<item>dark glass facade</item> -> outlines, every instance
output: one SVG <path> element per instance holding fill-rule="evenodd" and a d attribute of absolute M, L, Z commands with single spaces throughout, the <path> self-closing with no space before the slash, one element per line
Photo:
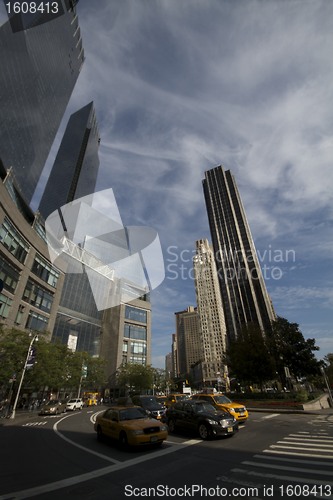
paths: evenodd
<path fill-rule="evenodd" d="M 276 317 L 263 279 L 251 233 L 235 181 L 230 171 L 225 171 L 221 165 L 206 172 L 203 186 L 216 264 L 218 273 L 228 335 L 231 340 L 236 338 L 243 325 L 250 323 L 258 324 L 264 333 L 271 329 L 271 321 Z"/>
<path fill-rule="evenodd" d="M 68 203 L 94 193 L 98 173 L 99 163 L 98 150 L 100 140 L 93 103 L 91 102 L 70 116 L 69 120 L 43 195 L 40 203 L 39 210 L 46 219 L 50 214 Z M 52 336 L 52 341 L 60 340 L 61 342 L 70 345 L 71 339 L 75 338 L 75 350 L 87 352 L 94 356 L 99 355 L 102 313 L 98 311 L 87 274 L 83 272 L 65 274 L 65 278 L 59 307 Z M 82 265 L 76 265 L 78 271 L 83 271 Z"/>
<path fill-rule="evenodd" d="M 51 21 L 31 28 L 25 31 L 13 32 L 9 21 L 0 27 L 0 151 L 0 158 L 6 168 L 12 167 L 16 182 L 25 201 L 30 203 L 61 121 L 79 74 L 84 58 L 80 30 L 75 9 L 66 10 L 64 14 Z"/>
<path fill-rule="evenodd" d="M 71 115 L 53 166 L 45 189 L 39 206 L 39 210 L 44 218 L 65 204 L 93 193 L 95 188 L 99 165 L 98 150 L 100 140 L 93 103 L 92 102 Z"/>

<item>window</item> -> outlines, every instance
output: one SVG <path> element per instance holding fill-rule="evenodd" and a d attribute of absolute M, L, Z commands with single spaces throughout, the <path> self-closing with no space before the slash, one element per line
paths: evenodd
<path fill-rule="evenodd" d="M 24 314 L 25 307 L 23 305 L 19 305 L 19 306 L 16 317 L 15 322 L 17 325 L 21 324 L 23 314 Z"/>
<path fill-rule="evenodd" d="M 0 317 L 5 318 L 7 318 L 9 313 L 9 309 L 10 309 L 12 303 L 12 299 L 9 298 L 4 295 L 5 294 L 0 293 Z"/>
<path fill-rule="evenodd" d="M 0 229 L 0 241 L 9 252 L 18 260 L 23 264 L 29 250 L 29 246 L 10 221 L 6 218 L 3 223 Z"/>
<path fill-rule="evenodd" d="M 26 325 L 26 328 L 28 328 L 32 330 L 41 331 L 45 331 L 47 327 L 48 322 L 48 318 L 37 313 L 31 310 L 30 310 L 28 318 Z"/>
<path fill-rule="evenodd" d="M 23 300 L 46 312 L 50 312 L 53 300 L 53 296 L 47 291 L 38 285 L 30 279 L 29 279 L 26 285 L 23 295 L 22 300 Z"/>
<path fill-rule="evenodd" d="M 19 278 L 19 271 L 6 261 L 0 256 L 0 278 L 3 282 L 4 283 L 4 287 L 8 292 L 13 293 L 15 292 L 16 288 Z"/>
<path fill-rule="evenodd" d="M 131 345 L 131 353 L 136 354 L 146 355 L 146 344 L 142 342 L 132 342 Z"/>
<path fill-rule="evenodd" d="M 32 272 L 41 279 L 50 285 L 56 287 L 59 276 L 59 272 L 49 263 L 40 256 L 36 256 L 32 268 Z"/>
<path fill-rule="evenodd" d="M 147 340 L 147 331 L 146 327 L 125 323 L 124 328 L 124 337 L 134 339 L 143 340 Z"/>
<path fill-rule="evenodd" d="M 126 305 L 125 312 L 125 318 L 130 320 L 137 321 L 143 323 L 147 323 L 147 311 L 145 310 Z"/>

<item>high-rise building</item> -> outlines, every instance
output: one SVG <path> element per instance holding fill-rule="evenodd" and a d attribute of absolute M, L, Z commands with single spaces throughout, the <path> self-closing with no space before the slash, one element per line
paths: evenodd
<path fill-rule="evenodd" d="M 231 340 L 236 339 L 244 324 L 253 323 L 259 325 L 264 334 L 271 329 L 271 323 L 275 318 L 275 314 L 262 274 L 254 244 L 241 199 L 234 178 L 229 170 L 225 171 L 221 165 L 206 172 L 203 186 L 214 252 L 214 256 L 218 273 L 228 335 Z"/>
<path fill-rule="evenodd" d="M 151 307 L 149 294 L 146 294 L 126 304 L 123 303 L 117 306 L 108 309 L 104 311 L 103 320 L 103 325 L 101 333 L 101 358 L 105 360 L 105 372 L 112 390 L 117 387 L 117 369 L 123 365 L 130 363 L 141 364 L 147 366 L 151 364 Z"/>
<path fill-rule="evenodd" d="M 11 168 L 21 193 L 26 202 L 30 203 L 53 142 L 84 61 L 84 55 L 78 19 L 73 2 L 60 0 L 65 13 L 49 21 L 26 30 L 14 32 L 9 21 L 0 27 L 0 102 L 0 158 L 6 169 Z"/>
<path fill-rule="evenodd" d="M 70 117 L 46 186 L 39 208 L 42 215 L 46 218 L 52 213 L 64 205 L 94 193 L 98 173 L 99 163 L 98 151 L 100 140 L 93 103 L 91 102 L 76 112 Z M 88 275 L 88 273 L 75 271 L 66 273 L 61 297 L 52 337 L 52 342 L 57 340 L 68 345 L 74 350 L 87 352 L 96 357 L 100 354 L 100 339 L 103 313 L 97 309 Z M 64 220 L 65 228 L 68 223 Z"/>
<path fill-rule="evenodd" d="M 76 199 L 89 195 L 94 192 L 96 183 L 99 165 L 98 149 L 100 141 L 93 101 L 76 112 L 72 114 L 69 120 L 48 180 L 39 206 L 39 211 L 45 218 L 60 207 Z"/>
<path fill-rule="evenodd" d="M 196 254 L 193 259 L 196 295 L 199 318 L 201 328 L 203 356 L 200 365 L 200 371 L 198 365 L 196 371 L 198 375 L 195 382 L 210 386 L 218 385 L 227 378 L 227 367 L 225 359 L 226 349 L 226 327 L 216 266 L 212 249 L 209 244 L 207 239 L 201 239 L 196 242 Z"/>
<path fill-rule="evenodd" d="M 63 272 L 51 263 L 41 224 L 38 217 L 17 193 L 11 172 L 6 170 L 0 161 L 0 323 L 9 328 L 31 331 L 52 332 L 60 299 L 64 276 Z"/>
<path fill-rule="evenodd" d="M 192 365 L 202 360 L 203 355 L 202 344 L 202 338 L 198 313 L 197 308 L 193 306 L 190 306 L 185 310 L 175 313 L 176 319 L 177 358 L 177 367 L 178 371 L 177 375 L 181 377 L 187 377 L 190 373 Z"/>

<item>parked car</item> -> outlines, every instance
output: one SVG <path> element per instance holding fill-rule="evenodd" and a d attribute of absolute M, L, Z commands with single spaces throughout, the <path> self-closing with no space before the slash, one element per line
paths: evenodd
<path fill-rule="evenodd" d="M 189 395 L 180 393 L 179 394 L 175 393 L 177 394 L 169 394 L 167 397 L 165 404 L 166 407 L 168 407 L 177 402 L 180 401 L 189 399 Z"/>
<path fill-rule="evenodd" d="M 124 446 L 129 445 L 137 446 L 148 445 L 161 445 L 163 441 L 167 438 L 167 426 L 153 418 L 149 417 L 142 407 L 132 406 L 116 406 L 106 410 L 101 414 L 96 417 L 94 428 L 97 433 L 97 437 L 100 441 L 106 436 L 116 440 Z"/>
<path fill-rule="evenodd" d="M 217 410 L 226 411 L 233 415 L 238 422 L 245 422 L 248 418 L 248 412 L 245 406 L 241 404 L 231 401 L 228 397 L 221 393 L 214 393 L 210 394 L 203 393 L 199 394 L 193 395 L 191 399 L 196 400 L 200 399 L 205 401 L 210 404 L 214 406 Z"/>
<path fill-rule="evenodd" d="M 173 432 L 178 429 L 182 429 L 197 432 L 201 439 L 205 440 L 214 437 L 221 436 L 232 436 L 238 429 L 238 424 L 236 420 L 230 413 L 216 410 L 213 406 L 206 402 L 201 400 L 189 400 L 187 401 L 181 401 L 176 403 L 167 409 L 166 416 L 166 422 L 169 428 L 169 432 Z"/>
<path fill-rule="evenodd" d="M 159 403 L 155 396 L 143 395 L 138 395 L 136 396 L 132 396 L 132 401 L 134 405 L 141 406 L 146 412 L 150 416 L 155 418 L 159 420 L 165 415 L 165 407 L 163 404 Z"/>
<path fill-rule="evenodd" d="M 75 399 L 70 399 L 67 403 L 67 410 L 74 411 L 78 409 L 81 411 L 84 405 L 82 398 L 73 398 Z"/>
<path fill-rule="evenodd" d="M 50 400 L 46 403 L 41 406 L 39 413 L 39 415 L 57 415 L 61 413 L 66 412 L 67 402 L 68 401 L 63 401 L 56 399 L 52 400 Z"/>

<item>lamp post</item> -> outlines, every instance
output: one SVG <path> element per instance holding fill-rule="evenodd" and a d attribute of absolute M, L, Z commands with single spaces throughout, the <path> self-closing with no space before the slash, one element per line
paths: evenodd
<path fill-rule="evenodd" d="M 12 413 L 10 417 L 11 419 L 15 419 L 16 409 L 20 393 L 24 378 L 28 363 L 29 360 L 31 355 L 31 350 L 32 346 L 35 341 L 38 341 L 38 334 L 35 334 L 32 339 L 29 345 L 26 358 L 21 377 L 16 396 L 13 407 Z"/>

